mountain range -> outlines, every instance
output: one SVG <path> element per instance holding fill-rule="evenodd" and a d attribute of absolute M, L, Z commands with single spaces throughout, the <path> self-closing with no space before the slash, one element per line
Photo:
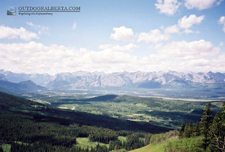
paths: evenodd
<path fill-rule="evenodd" d="M 3 81 L 13 83 L 20 83 L 23 81 L 29 81 L 30 87 L 33 82 L 38 85 L 52 90 L 61 90 L 59 89 L 67 90 L 86 89 L 109 88 L 157 88 L 171 86 L 184 86 L 182 87 L 189 86 L 195 84 L 225 84 L 225 73 L 221 73 L 217 72 L 218 73 L 209 72 L 205 73 L 199 72 L 200 73 L 192 72 L 177 72 L 173 71 L 163 72 L 120 72 L 112 73 L 108 74 L 99 72 L 87 72 L 81 71 L 70 73 L 59 73 L 55 75 L 43 74 L 32 74 L 18 73 L 14 73 L 10 71 L 0 70 L 0 81 Z"/>

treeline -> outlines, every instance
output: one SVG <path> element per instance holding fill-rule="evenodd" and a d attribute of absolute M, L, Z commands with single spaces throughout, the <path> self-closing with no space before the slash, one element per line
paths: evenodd
<path fill-rule="evenodd" d="M 89 135 L 89 140 L 90 142 L 94 142 L 109 143 L 111 141 L 119 139 L 118 138 L 118 136 L 114 135 L 109 135 L 105 133 L 99 133 L 101 134 L 97 134 Z"/>
<path fill-rule="evenodd" d="M 88 137 L 90 142 L 96 142 L 107 143 L 108 145 L 109 141 L 114 140 L 118 140 L 118 132 L 110 129 L 103 128 L 99 128 L 90 126 L 74 124 L 75 125 L 70 125 L 70 130 L 76 130 L 78 132 L 77 136 L 80 137 Z M 125 132 L 128 133 L 124 135 L 127 135 L 131 132 Z"/>
<path fill-rule="evenodd" d="M 165 102 L 163 99 L 159 98 L 152 98 L 136 97 L 124 95 L 123 96 L 119 96 L 119 98 L 116 98 L 112 100 L 109 101 L 112 102 L 124 102 L 128 103 L 139 104 L 137 103 L 143 104 L 156 110 L 156 109 L 166 111 L 172 111 L 179 112 L 177 111 L 184 112 L 189 112 L 191 108 L 192 109 L 204 109 L 205 105 L 205 103 L 203 102 L 199 102 L 183 101 L 181 102 L 177 100 L 168 100 L 168 102 Z M 218 111 L 219 109 L 220 108 L 215 105 L 212 105 L 211 107 L 212 111 Z"/>
<path fill-rule="evenodd" d="M 110 129 L 76 124 L 66 126 L 55 123 L 45 122 L 35 122 L 34 116 L 29 116 L 20 114 L 6 113 L 0 113 L 0 144 L 11 144 L 11 152 L 18 152 L 35 151 L 39 152 L 46 151 L 50 151 L 87 152 L 107 152 L 111 150 L 124 148 L 122 149 L 130 150 L 138 148 L 148 144 L 152 134 L 140 133 L 136 133 L 129 131 L 124 130 L 120 131 L 115 131 Z M 108 144 L 109 142 L 109 147 L 97 145 L 96 147 L 91 147 L 84 149 L 76 146 L 77 143 L 76 138 L 79 137 L 88 137 L 90 142 L 99 142 Z M 118 139 L 118 135 L 127 136 L 126 141 L 122 142 Z M 143 138 L 143 140 L 140 139 Z"/>
<path fill-rule="evenodd" d="M 32 116 L 28 116 L 17 114 L 0 114 L 0 141 L 6 141 L 9 143 L 15 141 L 21 141 L 27 143 L 32 143 L 41 140 L 46 141 L 44 142 L 50 141 L 51 143 L 55 142 L 59 142 L 65 138 L 69 141 L 73 141 L 75 137 L 89 137 L 90 141 L 96 141 L 104 143 L 109 143 L 110 140 L 117 140 L 120 133 L 121 134 L 125 136 L 130 134 L 133 132 L 125 131 L 116 131 L 109 129 L 96 127 L 92 126 L 80 125 L 76 124 L 67 126 L 61 125 L 55 123 L 41 122 L 36 122 L 34 121 Z"/>
<path fill-rule="evenodd" d="M 123 142 L 119 140 L 111 141 L 109 143 L 109 151 L 113 150 L 124 149 L 129 150 L 127 151 L 139 148 L 149 144 L 149 141 L 151 137 L 151 134 L 146 134 L 144 139 L 140 138 L 141 136 L 141 134 L 139 134 L 135 133 L 137 134 L 132 134 L 127 136 L 126 139 L 126 141 L 123 141 Z"/>
<path fill-rule="evenodd" d="M 201 135 L 200 124 L 200 122 L 195 122 L 197 123 L 193 125 L 192 122 L 192 121 L 191 121 L 187 124 L 182 123 L 181 128 L 179 131 L 179 138 L 187 138 L 199 136 Z"/>
<path fill-rule="evenodd" d="M 50 144 L 42 142 L 30 143 L 31 144 L 25 143 L 19 143 L 15 142 L 11 143 L 11 152 L 54 152 L 108 152 L 114 150 L 124 149 L 127 150 L 131 150 L 139 148 L 145 146 L 145 140 L 140 139 L 140 135 L 138 134 L 127 135 L 126 141 L 115 140 L 109 142 L 109 148 L 103 145 L 104 146 L 100 146 L 99 144 L 95 147 L 82 148 L 75 145 L 71 147 L 67 147 L 62 145 L 54 145 L 54 146 Z M 145 137 L 149 136 L 148 137 L 150 136 L 149 134 Z"/>
<path fill-rule="evenodd" d="M 218 152 L 224 152 L 225 150 L 225 103 L 223 104 L 222 111 L 217 113 L 214 118 L 211 109 L 210 110 L 211 104 L 207 103 L 202 116 L 201 121 L 193 125 L 191 121 L 187 124 L 182 124 L 181 128 L 179 132 L 179 138 L 187 138 L 196 137 L 200 136 L 201 140 L 197 143 L 193 144 L 194 148 L 194 151 L 199 152 L 203 151 Z M 174 152 L 178 151 L 177 146 L 169 146 L 171 147 L 169 151 Z M 195 139 L 197 138 L 192 138 Z"/>
<path fill-rule="evenodd" d="M 106 146 L 102 146 L 98 145 L 95 147 L 87 148 L 83 148 L 74 146 L 70 148 L 62 146 L 53 146 L 48 144 L 42 143 L 26 144 L 16 143 L 12 143 L 11 146 L 11 152 L 109 152 L 108 148 Z"/>
<path fill-rule="evenodd" d="M 25 143 L 19 143 L 15 142 L 11 143 L 11 152 L 29 152 L 33 151 L 38 152 L 108 152 L 113 150 L 117 150 L 121 149 L 130 150 L 136 149 L 144 146 L 147 145 L 151 137 L 151 134 L 147 134 L 145 137 L 145 139 L 142 139 L 140 138 L 141 134 L 135 133 L 136 134 L 129 135 L 126 137 L 126 141 L 115 140 L 109 142 L 109 148 L 103 145 L 104 146 L 100 146 L 99 144 L 95 147 L 82 148 L 75 145 L 69 147 L 62 145 L 54 145 L 42 142 L 30 143 L 31 144 Z"/>

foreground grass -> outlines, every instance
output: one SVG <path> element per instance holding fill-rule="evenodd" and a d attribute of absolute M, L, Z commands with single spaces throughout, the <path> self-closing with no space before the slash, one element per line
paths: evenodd
<path fill-rule="evenodd" d="M 198 137 L 188 138 L 180 139 L 176 136 L 174 137 L 167 139 L 169 140 L 163 141 L 159 143 L 150 144 L 144 147 L 130 151 L 131 152 L 156 152 L 173 151 L 182 151 L 184 150 L 188 152 L 192 152 L 196 150 L 196 147 L 200 141 L 201 141 L 202 137 Z"/>
<path fill-rule="evenodd" d="M 165 141 L 158 143 L 154 144 L 150 144 L 144 147 L 130 151 L 131 152 L 161 152 L 165 151 L 165 148 L 168 143 L 169 142 L 170 142 L 174 141 L 179 140 L 177 136 L 175 137 L 173 137 L 171 138 L 166 141 Z"/>
<path fill-rule="evenodd" d="M 124 149 L 119 149 L 121 150 L 113 150 L 109 152 L 128 152 Z"/>

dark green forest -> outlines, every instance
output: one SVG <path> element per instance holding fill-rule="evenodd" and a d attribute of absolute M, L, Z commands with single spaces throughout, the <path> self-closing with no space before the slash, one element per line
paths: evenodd
<path fill-rule="evenodd" d="M 143 132 L 138 132 L 132 129 L 136 127 L 139 129 L 145 128 L 143 124 L 141 125 L 127 121 L 114 119 L 107 119 L 108 117 L 99 116 L 99 118 L 95 115 L 59 110 L 50 106 L 41 104 L 28 100 L 3 93 L 0 93 L 0 109 L 1 107 L 0 116 L 0 145 L 8 144 L 11 145 L 11 152 L 20 152 L 33 151 L 42 152 L 47 151 L 51 152 L 53 151 L 90 152 L 106 152 L 120 147 L 129 150 L 144 146 L 147 142 L 139 139 L 151 135 L 141 130 Z M 83 148 L 76 146 L 78 137 L 84 137 L 88 138 L 90 142 L 96 142 L 109 144 L 109 147 L 100 145 L 94 146 L 96 147 Z M 122 142 L 118 140 L 118 136 L 125 136 L 127 140 Z M 127 129 L 123 130 L 119 126 L 124 124 Z M 90 124 L 95 124 L 95 121 L 97 125 L 87 125 Z M 110 129 L 110 125 L 115 129 Z M 133 124 L 135 126 L 128 127 Z M 117 126 L 116 130 L 113 126 Z M 120 143 L 120 145 L 114 144 L 116 143 Z M 74 118 L 80 118 L 77 120 Z M 107 125 L 103 124 L 107 122 Z"/>

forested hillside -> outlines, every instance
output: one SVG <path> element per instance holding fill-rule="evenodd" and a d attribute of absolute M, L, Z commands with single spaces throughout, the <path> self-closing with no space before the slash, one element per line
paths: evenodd
<path fill-rule="evenodd" d="M 190 119 L 189 123 L 185 124 L 183 123 L 179 131 L 171 131 L 167 133 L 153 135 L 150 140 L 150 144 L 149 145 L 139 149 L 137 149 L 131 152 L 159 152 L 163 151 L 168 152 L 224 152 L 225 150 L 225 101 L 220 112 L 217 113 L 215 117 L 212 116 L 212 112 L 210 108 L 211 104 L 210 103 L 206 104 L 202 117 L 200 122 L 196 122 L 194 125 Z"/>
<path fill-rule="evenodd" d="M 40 152 L 47 151 L 63 151 L 80 152 L 84 151 L 99 152 L 107 152 L 116 148 L 123 148 L 129 150 L 141 147 L 148 143 L 150 135 L 149 132 L 154 131 L 159 132 L 169 130 L 161 127 L 157 128 L 156 126 L 141 124 L 134 122 L 120 120 L 108 117 L 76 112 L 68 110 L 60 110 L 51 106 L 38 103 L 25 99 L 2 93 L 0 93 L 0 145 L 0 150 L 8 145 L 11 147 L 11 152 L 40 151 Z M 86 144 L 86 148 L 82 147 L 79 142 L 82 137 L 88 139 L 89 143 L 97 143 L 97 145 L 89 147 L 87 142 Z"/>

